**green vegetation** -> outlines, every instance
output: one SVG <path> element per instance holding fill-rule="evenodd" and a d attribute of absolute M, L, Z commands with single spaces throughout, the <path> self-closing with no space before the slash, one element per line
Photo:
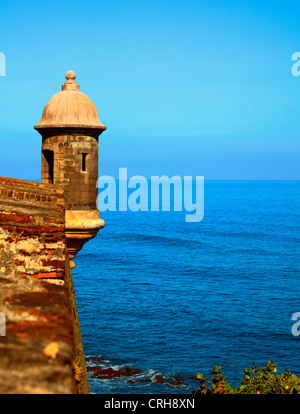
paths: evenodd
<path fill-rule="evenodd" d="M 243 377 L 240 386 L 236 388 L 232 388 L 230 384 L 227 382 L 226 378 L 221 372 L 221 366 L 215 366 L 212 372 L 213 376 L 212 380 L 208 382 L 211 385 L 207 386 L 207 380 L 200 372 L 197 376 L 197 380 L 201 383 L 197 391 L 192 392 L 192 394 L 300 394 L 300 379 L 295 375 L 291 375 L 290 370 L 285 370 L 285 372 L 279 375 L 274 362 L 268 361 L 265 367 L 261 368 L 253 363 L 253 368 L 245 368 Z"/>

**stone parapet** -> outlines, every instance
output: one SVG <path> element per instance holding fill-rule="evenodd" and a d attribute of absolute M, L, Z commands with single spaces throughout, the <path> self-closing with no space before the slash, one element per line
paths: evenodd
<path fill-rule="evenodd" d="M 66 246 L 65 229 L 65 212 L 64 193 L 62 188 L 56 186 L 14 179 L 0 177 L 0 274 L 13 273 L 24 276 L 28 275 L 43 279 L 54 278 L 64 279 Z"/>
<path fill-rule="evenodd" d="M 22 277 L 11 274 L 6 274 L 0 276 L 0 311 L 5 315 L 6 323 L 6 336 L 0 337 L 0 394 L 71 394 L 76 392 L 76 386 L 74 378 L 74 348 L 72 318 L 67 289 L 65 287 L 27 276 Z"/>
<path fill-rule="evenodd" d="M 65 208 L 63 188 L 52 185 L 0 177 L 0 307 L 2 327 L 0 338 L 0 394 L 58 394 L 89 393 L 89 389 L 74 291 L 65 234 Z M 3 335 L 3 315 L 5 319 L 5 335 Z"/>

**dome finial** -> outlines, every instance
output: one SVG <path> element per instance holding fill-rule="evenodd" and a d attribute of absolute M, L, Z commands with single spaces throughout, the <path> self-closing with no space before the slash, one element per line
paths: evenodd
<path fill-rule="evenodd" d="M 64 85 L 62 85 L 62 90 L 65 91 L 78 91 L 79 89 L 79 85 L 75 82 L 76 75 L 74 71 L 68 71 L 65 76 L 67 80 L 66 81 Z"/>
<path fill-rule="evenodd" d="M 74 80 L 76 77 L 76 75 L 74 71 L 68 71 L 65 76 L 67 80 L 72 79 Z"/>

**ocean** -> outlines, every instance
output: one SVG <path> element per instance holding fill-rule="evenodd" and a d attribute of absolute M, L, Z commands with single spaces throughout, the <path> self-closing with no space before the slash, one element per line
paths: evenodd
<path fill-rule="evenodd" d="M 100 214 L 107 224 L 95 239 L 86 244 L 75 260 L 76 268 L 72 271 L 87 366 L 141 369 L 136 376 L 107 380 L 92 378 L 92 372 L 88 373 L 91 394 L 189 394 L 199 386 L 194 377 L 200 372 L 210 379 L 214 365 L 221 365 L 223 374 L 233 386 L 239 386 L 244 367 L 251 367 L 252 361 L 261 366 L 271 360 L 275 362 L 279 373 L 287 369 L 300 377 L 300 336 L 292 336 L 292 315 L 300 310 L 299 290 L 300 254 L 300 181 L 205 181 L 205 196 L 204 217 L 201 222 L 185 223 L 185 212 L 130 212 L 107 211 Z M 164 384 L 156 383 L 155 375 L 162 375 Z M 138 382 L 148 377 L 152 382 Z M 182 383 L 176 383 L 175 378 L 183 378 Z M 105 356 L 101 363 L 93 360 Z"/>

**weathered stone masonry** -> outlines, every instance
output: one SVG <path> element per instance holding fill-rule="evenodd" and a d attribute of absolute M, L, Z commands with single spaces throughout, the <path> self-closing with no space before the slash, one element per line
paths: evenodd
<path fill-rule="evenodd" d="M 66 246 L 65 229 L 65 213 L 64 192 L 62 188 L 44 184 L 0 177 L 0 310 L 6 317 L 6 337 L 0 337 L 0 393 L 55 393 L 64 394 L 89 392 L 87 377 L 74 291 Z M 48 355 L 46 351 L 49 346 L 56 349 L 57 355 Z"/>
<path fill-rule="evenodd" d="M 22 276 L 29 275 L 38 278 L 64 278 L 64 274 L 66 254 L 65 221 L 65 206 L 63 189 L 53 186 L 38 183 L 0 177 L 0 262 L 0 273 L 7 273 L 12 272 Z"/>
<path fill-rule="evenodd" d="M 93 210 L 97 210 L 96 202 L 98 194 L 97 186 L 98 172 L 98 138 L 84 135 L 73 135 L 56 135 L 49 137 L 43 138 L 43 152 L 42 150 L 43 160 L 48 156 L 44 155 L 52 151 L 54 160 L 54 167 L 51 175 L 49 172 L 49 166 L 48 162 L 42 162 L 42 181 L 65 186 L 65 194 L 66 210 L 83 210 L 88 211 Z M 74 185 L 76 185 L 76 191 L 74 191 Z"/>

